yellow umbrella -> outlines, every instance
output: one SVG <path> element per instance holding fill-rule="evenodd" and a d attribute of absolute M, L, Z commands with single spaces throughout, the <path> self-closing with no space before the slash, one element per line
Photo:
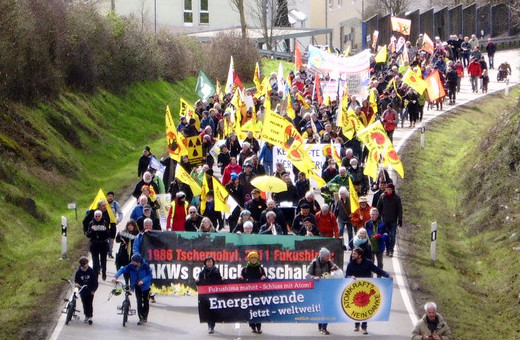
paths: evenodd
<path fill-rule="evenodd" d="M 287 184 L 282 180 L 277 177 L 271 176 L 259 176 L 254 178 L 251 182 L 252 185 L 262 191 L 266 192 L 279 193 L 287 190 Z"/>

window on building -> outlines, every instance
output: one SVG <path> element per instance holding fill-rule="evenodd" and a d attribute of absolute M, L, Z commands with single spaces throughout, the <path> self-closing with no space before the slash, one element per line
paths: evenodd
<path fill-rule="evenodd" d="M 200 0 L 200 24 L 209 24 L 209 0 Z"/>
<path fill-rule="evenodd" d="M 341 8 L 343 5 L 343 0 L 338 0 L 338 8 Z"/>
<path fill-rule="evenodd" d="M 187 24 L 192 24 L 193 22 L 193 13 L 192 0 L 184 0 L 184 23 Z"/>
<path fill-rule="evenodd" d="M 333 9 L 333 0 L 328 0 L 328 9 L 331 10 Z"/>

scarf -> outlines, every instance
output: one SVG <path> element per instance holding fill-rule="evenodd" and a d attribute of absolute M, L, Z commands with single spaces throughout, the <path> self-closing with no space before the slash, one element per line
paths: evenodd
<path fill-rule="evenodd" d="M 393 191 L 389 194 L 385 189 L 384 195 L 389 198 L 392 198 L 394 196 L 395 192 Z"/>
<path fill-rule="evenodd" d="M 254 264 L 249 261 L 248 260 L 247 267 L 251 267 L 255 268 L 260 266 L 261 262 L 260 264 L 260 261 L 256 261 L 258 262 L 255 264 Z"/>
<path fill-rule="evenodd" d="M 354 247 L 358 247 L 362 244 L 365 244 L 368 240 L 368 238 L 363 239 L 359 238 L 356 234 L 353 241 Z"/>

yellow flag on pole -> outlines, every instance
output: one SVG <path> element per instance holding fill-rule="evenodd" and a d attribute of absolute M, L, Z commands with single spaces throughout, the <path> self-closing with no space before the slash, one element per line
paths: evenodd
<path fill-rule="evenodd" d="M 189 154 L 185 146 L 181 136 L 178 134 L 170 111 L 169 106 L 167 106 L 165 115 L 166 135 L 166 141 L 170 156 L 172 159 L 178 162 L 180 161 L 182 156 Z"/>
<path fill-rule="evenodd" d="M 202 183 L 200 198 L 200 213 L 203 214 L 204 214 L 206 207 L 206 198 L 208 191 L 209 193 L 209 188 L 206 174 L 203 174 L 203 178 Z"/>
<path fill-rule="evenodd" d="M 383 156 L 383 166 L 389 166 L 393 168 L 401 177 L 402 178 L 404 178 L 404 169 L 401 161 L 393 146 L 391 141 L 389 139 L 386 141 L 385 148 L 385 152 Z"/>
<path fill-rule="evenodd" d="M 380 49 L 374 59 L 376 63 L 385 63 L 387 60 L 388 53 L 387 52 L 387 45 L 384 45 L 382 48 L 380 45 Z"/>
<path fill-rule="evenodd" d="M 305 98 L 298 92 L 297 95 L 297 100 L 301 102 L 303 107 L 306 109 L 310 109 L 310 105 L 306 102 Z"/>
<path fill-rule="evenodd" d="M 89 210 L 97 210 L 99 201 L 103 200 L 107 203 L 106 208 L 107 206 L 107 211 L 110 218 L 110 223 L 117 223 L 117 221 L 110 205 L 107 200 L 105 195 L 102 189 L 99 189 L 99 190 L 91 205 L 89 206 Z"/>
<path fill-rule="evenodd" d="M 175 177 L 180 181 L 190 186 L 191 189 L 194 196 L 198 196 L 201 195 L 202 190 L 198 183 L 186 172 L 178 162 L 175 173 Z"/>
<path fill-rule="evenodd" d="M 407 84 L 420 94 L 422 94 L 426 89 L 428 85 L 427 82 L 420 77 L 410 68 L 409 68 L 403 77 L 403 82 Z"/>
<path fill-rule="evenodd" d="M 369 101 L 371 106 L 374 112 L 374 116 L 373 114 L 374 117 L 377 112 L 378 114 L 378 109 L 376 97 L 376 90 L 377 89 L 373 88 L 369 90 L 371 91 L 370 92 Z"/>
<path fill-rule="evenodd" d="M 377 181 L 377 176 L 379 168 L 379 153 L 377 149 L 373 149 L 369 151 L 369 152 L 363 173 L 365 175 L 370 177 L 374 180 L 372 181 Z"/>
<path fill-rule="evenodd" d="M 215 205 L 215 211 L 218 211 L 230 213 L 231 212 L 229 207 L 227 204 L 227 198 L 229 195 L 228 191 L 225 188 L 215 177 L 212 178 L 213 184 L 214 195 Z"/>
<path fill-rule="evenodd" d="M 342 131 L 346 138 L 352 139 L 356 131 L 363 129 L 363 125 L 359 118 L 351 107 L 347 112 L 346 106 L 343 106 L 338 116 L 338 120 L 337 124 L 342 128 Z"/>
<path fill-rule="evenodd" d="M 359 198 L 357 193 L 354 187 L 352 180 L 350 176 L 348 176 L 349 184 L 349 197 L 351 209 L 351 212 L 355 212 L 359 207 Z"/>
<path fill-rule="evenodd" d="M 295 117 L 295 111 L 292 104 L 291 96 L 289 94 L 286 99 L 287 101 L 286 111 L 288 116 L 292 119 L 296 118 Z"/>
<path fill-rule="evenodd" d="M 258 61 L 255 66 L 255 68 L 253 80 L 254 83 L 256 88 L 257 88 L 257 92 L 259 89 L 261 84 L 260 81 L 260 74 Z"/>
<path fill-rule="evenodd" d="M 262 132 L 262 140 L 271 144 L 282 147 L 285 151 L 289 150 L 294 143 L 299 145 L 303 144 L 303 140 L 300 134 L 293 124 L 271 110 L 266 110 Z"/>
<path fill-rule="evenodd" d="M 192 105 L 190 105 L 187 101 L 182 98 L 180 98 L 179 116 L 179 117 L 186 116 L 187 114 L 187 112 Z"/>

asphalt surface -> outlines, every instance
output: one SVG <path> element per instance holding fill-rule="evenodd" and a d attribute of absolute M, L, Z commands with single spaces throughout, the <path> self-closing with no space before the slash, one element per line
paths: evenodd
<path fill-rule="evenodd" d="M 276 339 L 309 339 L 317 337 L 325 337 L 332 339 L 367 337 L 359 332 L 354 332 L 354 323 L 332 323 L 328 325 L 329 336 L 319 335 L 316 324 L 276 323 L 263 325 L 263 335 L 252 334 L 247 324 L 217 324 L 213 335 L 208 335 L 206 324 L 200 324 L 198 316 L 197 297 L 157 296 L 157 303 L 151 305 L 148 323 L 143 326 L 137 326 L 138 316 L 131 316 L 126 327 L 122 327 L 122 316 L 117 314 L 117 306 L 121 304 L 124 296 L 117 296 L 108 301 L 109 292 L 115 287 L 109 282 L 115 271 L 114 260 L 108 260 L 107 281 L 100 281 L 100 285 L 94 299 L 94 325 L 84 324 L 82 312 L 78 313 L 82 319 L 72 320 L 68 327 L 64 325 L 64 313 L 57 321 L 49 339 L 55 340 L 130 339 L 159 339 L 163 338 L 188 339 L 212 338 L 217 339 L 251 339 L 255 338 Z M 384 269 L 394 275 L 394 287 L 390 319 L 386 322 L 368 322 L 369 335 L 371 339 L 400 340 L 409 339 L 415 322 L 422 311 L 415 311 L 409 298 L 410 294 L 406 286 L 406 279 L 401 271 L 399 250 L 397 246 L 393 258 L 384 257 Z M 398 128 L 394 134 L 394 145 L 397 151 L 404 145 L 410 136 L 436 117 L 472 100 L 482 97 L 482 93 L 472 94 L 469 78 L 465 77 L 462 82 L 456 105 L 444 105 L 444 111 L 425 110 L 423 121 L 414 128 L 407 128 L 408 122 L 404 122 L 405 128 Z M 499 52 L 495 55 L 495 66 L 508 59 L 514 72 L 508 84 L 496 81 L 496 70 L 490 70 L 490 80 L 488 94 L 498 91 L 503 91 L 506 87 L 518 84 L 520 59 L 518 50 Z M 132 200 L 124 204 L 125 216 L 127 219 L 136 201 Z M 428 144 L 428 130 L 426 129 L 426 149 Z M 347 264 L 350 252 L 345 252 Z M 131 296 L 132 304 L 135 308 L 135 298 Z M 124 227 L 126 219 L 117 227 Z M 80 301 L 77 308 L 82 309 Z"/>

